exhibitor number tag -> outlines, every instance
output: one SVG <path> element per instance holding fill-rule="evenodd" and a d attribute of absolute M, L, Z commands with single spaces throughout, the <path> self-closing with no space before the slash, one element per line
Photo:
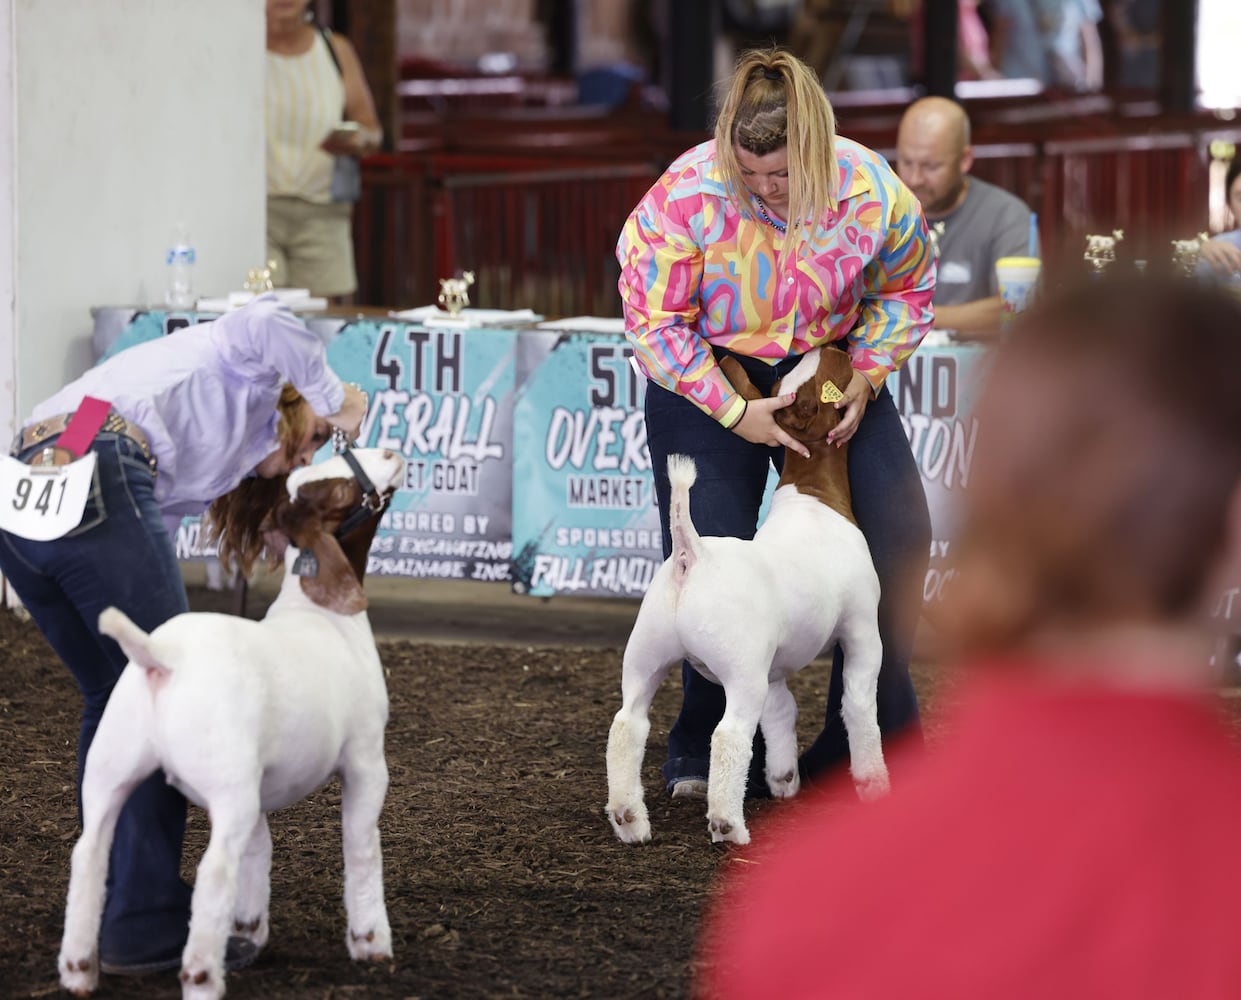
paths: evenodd
<path fill-rule="evenodd" d="M 31 466 L 7 456 L 0 457 L 0 528 L 28 539 L 44 541 L 61 537 L 80 524 L 91 488 L 96 459 L 95 452 L 88 452 L 84 457 L 66 465 L 53 467 Z"/>

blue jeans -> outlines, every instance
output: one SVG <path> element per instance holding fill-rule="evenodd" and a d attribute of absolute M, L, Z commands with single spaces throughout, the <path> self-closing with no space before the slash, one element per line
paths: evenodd
<path fill-rule="evenodd" d="M 81 779 L 86 757 L 108 698 L 127 661 L 116 642 L 98 633 L 98 615 L 108 606 L 116 606 L 147 632 L 189 608 L 174 548 L 154 497 L 155 478 L 138 445 L 129 437 L 102 432 L 91 447 L 98 457 L 95 479 L 81 524 L 68 535 L 54 541 L 31 541 L 0 530 L 0 567 L 47 640 L 75 678 L 84 700 L 78 748 L 79 810 Z M 100 958 L 111 963 L 124 964 L 177 952 L 187 938 L 191 890 L 180 878 L 181 848 L 186 819 L 186 800 L 167 784 L 161 770 L 136 787 L 120 814 L 111 853 L 107 897 L 100 937 Z"/>
<path fill-rule="evenodd" d="M 909 669 L 931 542 L 930 518 L 921 478 L 890 393 L 885 387 L 869 405 L 849 446 L 848 466 L 854 513 L 869 546 L 882 589 L 878 618 L 884 655 L 878 685 L 878 720 L 885 737 L 921 738 L 917 700 Z M 646 393 L 647 432 L 666 559 L 672 550 L 668 522 L 669 486 L 665 470 L 669 454 L 687 454 L 697 462 L 698 476 L 690 497 L 691 516 L 700 535 L 753 538 L 770 464 L 782 469 L 784 449 L 752 444 L 722 426 L 683 397 L 648 382 Z M 687 662 L 682 665 L 683 703 L 669 736 L 668 759 L 662 771 L 669 788 L 681 778 L 707 778 L 711 735 L 725 711 L 724 689 L 700 676 Z M 823 730 L 799 760 L 802 780 L 810 782 L 849 759 L 847 736 L 840 713 L 843 688 L 841 651 L 835 649 Z M 734 355 L 742 363 L 755 386 L 766 395 L 799 358 L 792 357 L 775 366 Z M 749 783 L 750 794 L 765 795 L 765 751 L 760 731 L 756 736 Z"/>

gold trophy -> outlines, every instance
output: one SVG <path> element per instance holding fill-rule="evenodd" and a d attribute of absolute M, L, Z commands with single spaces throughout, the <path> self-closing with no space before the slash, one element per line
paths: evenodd
<path fill-rule="evenodd" d="M 1111 235 L 1100 235 L 1090 234 L 1086 236 L 1087 246 L 1082 258 L 1090 264 L 1092 273 L 1098 275 L 1103 273 L 1110 264 L 1114 262 L 1116 254 L 1116 244 L 1122 241 L 1124 237 L 1123 230 L 1114 230 Z"/>
<path fill-rule="evenodd" d="M 1194 239 L 1182 240 L 1171 240 L 1173 269 L 1179 276 L 1192 277 L 1196 272 L 1203 243 L 1209 239 L 1209 233 L 1201 232 Z"/>
<path fill-rule="evenodd" d="M 439 305 L 449 313 L 452 318 L 457 319 L 462 311 L 469 305 L 469 298 L 468 289 L 474 282 L 474 272 L 465 270 L 459 277 L 440 279 L 440 286 L 441 290 L 437 300 Z"/>
<path fill-rule="evenodd" d="M 257 295 L 267 291 L 271 291 L 275 288 L 273 276 L 278 267 L 276 260 L 268 260 L 264 268 L 250 268 L 247 272 L 247 278 L 243 285 L 243 289 Z"/>

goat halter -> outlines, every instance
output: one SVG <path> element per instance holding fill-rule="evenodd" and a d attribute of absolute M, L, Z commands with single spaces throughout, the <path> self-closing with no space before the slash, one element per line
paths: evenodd
<path fill-rule="evenodd" d="M 350 468 L 363 493 L 360 505 L 348 514 L 335 533 L 335 537 L 342 538 L 351 533 L 364 522 L 382 511 L 385 505 L 385 499 L 365 471 L 351 448 L 347 448 L 340 454 Z"/>

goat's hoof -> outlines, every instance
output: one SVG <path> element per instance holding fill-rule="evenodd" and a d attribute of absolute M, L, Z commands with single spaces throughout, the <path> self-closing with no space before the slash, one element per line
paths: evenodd
<path fill-rule="evenodd" d="M 252 943 L 256 949 L 262 949 L 267 944 L 270 930 L 266 914 L 262 914 L 250 920 L 234 918 L 233 927 L 231 935 Z"/>
<path fill-rule="evenodd" d="M 778 778 L 769 776 L 767 782 L 768 788 L 773 798 L 786 799 L 794 797 L 800 789 L 800 777 L 795 767 Z"/>
<path fill-rule="evenodd" d="M 642 803 L 635 806 L 625 806 L 609 807 L 607 813 L 609 821 L 618 839 L 625 843 L 635 844 L 648 843 L 651 838 L 649 818 L 646 808 Z"/>
<path fill-rule="evenodd" d="M 383 961 L 392 959 L 391 934 L 386 922 L 363 932 L 349 929 L 347 943 L 350 956 L 354 961 Z"/>
<path fill-rule="evenodd" d="M 708 817 L 708 827 L 713 843 L 729 842 L 741 845 L 748 844 L 750 840 L 748 830 L 743 822 L 736 822 Z"/>
<path fill-rule="evenodd" d="M 855 780 L 855 788 L 860 800 L 864 802 L 872 802 L 886 797 L 890 791 L 890 785 L 888 776 L 886 772 L 864 778 Z"/>
<path fill-rule="evenodd" d="M 98 986 L 99 971 L 94 956 L 76 959 L 67 959 L 62 956 L 60 960 L 60 982 L 66 991 L 78 997 L 88 997 Z"/>
<path fill-rule="evenodd" d="M 210 973 L 205 969 L 201 969 L 196 972 L 192 972 L 184 968 L 180 974 L 180 980 L 184 986 L 201 986 L 207 984 L 210 979 Z"/>

